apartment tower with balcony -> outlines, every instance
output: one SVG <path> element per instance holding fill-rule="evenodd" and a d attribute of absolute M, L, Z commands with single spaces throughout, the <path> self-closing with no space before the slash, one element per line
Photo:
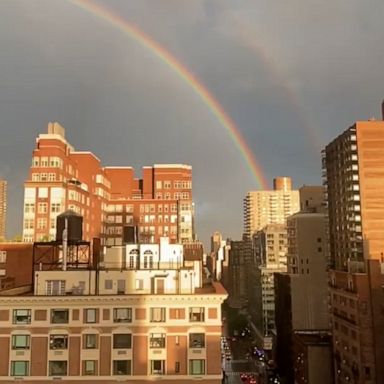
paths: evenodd
<path fill-rule="evenodd" d="M 383 150 L 384 136 L 384 122 L 372 120 L 357 122 L 328 144 L 323 152 L 323 163 L 324 179 L 327 189 L 331 270 L 329 275 L 331 315 L 333 338 L 335 377 L 335 383 L 384 383 L 384 340 L 382 336 L 384 332 L 384 315 L 382 309 L 384 303 L 383 286 L 384 219 L 384 154 Z"/>

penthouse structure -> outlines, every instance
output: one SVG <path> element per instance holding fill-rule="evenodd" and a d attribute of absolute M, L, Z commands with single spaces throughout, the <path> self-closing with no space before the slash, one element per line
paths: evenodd
<path fill-rule="evenodd" d="M 323 152 L 323 162 L 324 180 L 327 188 L 328 204 L 331 270 L 330 275 L 331 317 L 332 322 L 335 375 L 335 383 L 384 383 L 384 368 L 382 362 L 384 358 L 384 344 L 382 336 L 384 329 L 384 315 L 382 309 L 384 299 L 383 288 L 384 210 L 384 154 L 382 150 L 384 141 L 384 121 L 357 121 L 328 145 Z"/>
<path fill-rule="evenodd" d="M 78 244 L 69 238 L 67 244 L 56 242 L 34 244 L 35 249 L 47 248 L 47 252 L 38 252 L 39 256 L 34 259 L 34 283 L 32 292 L 27 295 L 0 297 L 0 382 L 13 382 L 18 380 L 35 383 L 55 379 L 62 382 L 107 383 L 126 381 L 137 383 L 149 383 L 155 380 L 185 384 L 198 381 L 210 384 L 220 384 L 222 379 L 220 342 L 221 330 L 221 304 L 228 296 L 220 283 L 207 280 L 204 276 L 201 259 L 191 258 L 186 263 L 182 244 L 170 244 L 168 238 L 161 238 L 159 244 L 128 244 L 124 246 L 104 247 L 99 261 L 96 244 L 93 248 L 93 258 L 80 262 L 77 256 Z"/>
<path fill-rule="evenodd" d="M 65 129 L 56 122 L 48 124 L 48 133 L 40 134 L 36 140 L 36 146 L 33 152 L 32 162 L 28 178 L 24 185 L 24 207 L 23 238 L 24 242 L 47 241 L 55 239 L 56 229 L 56 216 L 67 210 L 72 210 L 84 217 L 83 239 L 100 238 L 103 245 L 121 245 L 127 242 L 127 227 L 137 227 L 136 239 L 142 242 L 156 243 L 163 236 L 169 237 L 171 242 L 187 242 L 193 240 L 192 168 L 188 165 L 178 164 L 159 164 L 142 169 L 142 178 L 136 178 L 132 167 L 103 167 L 100 160 L 91 152 L 76 151 L 65 137 Z"/>

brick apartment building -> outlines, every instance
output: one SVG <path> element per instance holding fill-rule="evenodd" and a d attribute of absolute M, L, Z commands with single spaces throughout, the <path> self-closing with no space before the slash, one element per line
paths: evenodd
<path fill-rule="evenodd" d="M 192 256 L 185 264 L 183 246 L 179 244 L 170 244 L 168 239 L 162 238 L 159 244 L 133 244 L 103 248 L 102 263 L 98 264 L 91 260 L 84 264 L 73 263 L 74 258 L 64 261 L 64 248 L 59 244 L 40 244 L 36 247 L 45 247 L 52 252 L 52 264 L 41 263 L 39 257 L 34 260 L 34 290 L 26 295 L 0 297 L 0 382 L 11 383 L 20 381 L 38 383 L 54 380 L 76 383 L 110 383 L 118 381 L 126 381 L 143 384 L 159 380 L 181 384 L 200 382 L 211 384 L 220 384 L 222 377 L 220 341 L 221 333 L 221 305 L 228 295 L 220 283 L 205 279 L 201 259 Z M 76 246 L 68 242 L 68 248 Z"/>
<path fill-rule="evenodd" d="M 335 376 L 335 383 L 384 383 L 384 338 L 384 314 L 382 310 L 384 300 L 383 287 L 384 213 L 384 154 L 383 150 L 384 136 L 384 121 L 358 121 L 325 147 L 323 154 L 323 167 L 328 199 L 331 271 L 330 272 L 330 296 Z"/>
<path fill-rule="evenodd" d="M 28 178 L 24 185 L 24 205 L 23 240 L 27 242 L 52 240 L 56 236 L 56 216 L 67 210 L 72 210 L 84 217 L 83 239 L 101 238 L 102 244 L 111 245 L 123 245 L 127 226 L 135 226 L 138 230 L 137 238 L 143 242 L 157 242 L 161 236 L 168 236 L 172 242 L 187 242 L 193 240 L 192 168 L 188 165 L 178 164 L 163 164 L 142 168 L 142 178 L 136 178 L 132 167 L 103 167 L 100 160 L 91 152 L 75 151 L 65 138 L 65 129 L 56 122 L 48 124 L 48 133 L 40 134 L 36 140 L 36 146 L 33 151 L 32 162 Z"/>

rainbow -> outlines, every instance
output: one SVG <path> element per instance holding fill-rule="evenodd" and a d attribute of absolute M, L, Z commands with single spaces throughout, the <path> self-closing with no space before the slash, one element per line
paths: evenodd
<path fill-rule="evenodd" d="M 201 99 L 222 126 L 226 129 L 235 145 L 238 149 L 257 184 L 261 189 L 268 189 L 268 184 L 263 173 L 262 169 L 238 128 L 234 122 L 221 105 L 210 92 L 194 74 L 184 65 L 179 62 L 172 54 L 146 34 L 131 23 L 129 23 L 119 15 L 104 6 L 92 2 L 88 0 L 69 0 L 72 4 L 77 6 L 99 18 L 111 24 L 116 28 L 123 32 L 149 50 L 174 71 Z"/>
<path fill-rule="evenodd" d="M 273 76 L 275 83 L 279 85 L 280 90 L 282 90 L 285 95 L 287 100 L 296 114 L 299 123 L 303 128 L 307 137 L 308 143 L 315 152 L 319 154 L 324 145 L 323 140 L 319 137 L 319 132 L 311 123 L 307 117 L 302 113 L 302 109 L 300 105 L 300 101 L 296 93 L 292 89 L 285 77 L 282 74 L 278 67 L 278 63 L 271 55 L 265 44 L 262 44 L 260 39 L 256 38 L 257 34 L 252 25 L 248 24 L 242 19 L 241 20 L 234 15 L 230 15 L 231 17 L 230 21 L 232 25 L 236 26 L 236 36 L 242 45 L 255 52 L 264 65 Z"/>

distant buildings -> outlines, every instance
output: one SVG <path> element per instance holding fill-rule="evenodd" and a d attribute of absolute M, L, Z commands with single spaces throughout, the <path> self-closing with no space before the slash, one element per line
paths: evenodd
<path fill-rule="evenodd" d="M 274 190 L 249 191 L 244 200 L 244 237 L 250 239 L 254 233 L 263 228 L 269 224 L 284 224 L 288 216 L 300 210 L 299 191 L 291 189 L 291 179 L 288 177 L 279 177 L 274 179 Z"/>
<path fill-rule="evenodd" d="M 231 286 L 239 288 L 238 289 L 230 291 L 230 300 L 232 291 L 237 292 L 243 296 L 242 301 L 247 303 L 248 312 L 250 313 L 259 346 L 268 349 L 272 348 L 271 332 L 274 328 L 274 290 L 273 273 L 278 272 L 283 272 L 287 271 L 286 258 L 286 217 L 300 210 L 299 191 L 292 190 L 291 179 L 287 177 L 278 177 L 273 180 L 273 190 L 249 191 L 244 200 L 244 244 L 249 242 L 250 254 L 247 258 L 243 258 L 238 261 L 232 260 L 232 244 L 230 254 L 230 266 L 234 266 L 231 270 L 230 275 L 237 282 Z"/>
<path fill-rule="evenodd" d="M 0 241 L 5 239 L 6 235 L 6 223 L 7 203 L 7 181 L 0 179 Z"/>
<path fill-rule="evenodd" d="M 266 350 L 272 350 L 272 335 L 275 330 L 275 307 L 274 274 L 278 272 L 287 272 L 287 259 L 286 255 L 287 247 L 287 230 L 285 224 L 269 224 L 253 235 L 253 243 L 255 255 L 255 263 L 252 276 L 250 280 L 249 299 L 248 311 L 251 316 L 258 345 Z"/>
<path fill-rule="evenodd" d="M 228 284 L 229 298 L 228 302 L 231 307 L 236 308 L 248 307 L 249 290 L 251 289 L 250 283 L 252 276 L 252 270 L 254 263 L 254 252 L 251 240 L 243 240 L 239 241 L 229 241 L 229 247 Z"/>
<path fill-rule="evenodd" d="M 207 259 L 207 266 L 214 278 L 222 283 L 227 290 L 229 286 L 229 264 L 230 240 L 223 240 L 222 236 L 220 232 L 215 232 L 211 237 L 211 251 Z"/>
<path fill-rule="evenodd" d="M 384 154 L 383 150 L 384 136 L 384 121 L 358 121 L 327 145 L 323 153 L 323 162 L 324 180 L 327 186 L 329 221 L 330 253 L 331 269 L 329 278 L 330 282 L 330 301 L 333 341 L 335 383 L 384 383 L 384 314 L 383 310 L 384 296 L 383 292 L 384 208 Z"/>
<path fill-rule="evenodd" d="M 75 151 L 65 138 L 65 130 L 57 123 L 48 123 L 48 133 L 39 135 L 33 154 L 29 177 L 25 183 L 24 200 L 23 240 L 27 242 L 52 240 L 56 236 L 56 216 L 69 209 L 81 214 L 84 219 L 83 237 L 87 240 L 98 237 L 104 245 L 123 245 L 127 238 L 132 236 L 132 227 L 135 228 L 135 237 L 142 242 L 156 242 L 163 236 L 169 237 L 172 242 L 186 242 L 194 240 L 192 190 L 192 169 L 190 165 L 174 164 L 163 164 L 143 168 L 141 179 L 136 178 L 132 167 L 102 167 L 100 160 L 93 153 Z"/>
<path fill-rule="evenodd" d="M 274 348 L 276 361 L 280 372 L 286 379 L 288 384 L 295 383 L 315 382 L 317 376 L 327 383 L 332 383 L 331 367 L 332 367 L 329 324 L 327 274 L 328 263 L 327 250 L 327 219 L 324 210 L 324 187 L 305 186 L 300 189 L 302 211 L 291 216 L 287 220 L 287 255 L 288 273 L 278 273 L 274 274 L 275 282 L 275 307 L 276 331 Z M 322 376 L 318 375 L 321 370 Z"/>

